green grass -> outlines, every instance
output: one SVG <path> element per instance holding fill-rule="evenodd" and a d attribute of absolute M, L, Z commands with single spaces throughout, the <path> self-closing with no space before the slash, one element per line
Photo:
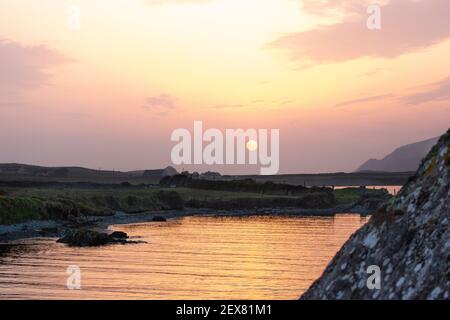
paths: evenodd
<path fill-rule="evenodd" d="M 33 198 L 27 197 L 16 197 L 0 196 L 0 224 L 12 224 L 24 222 L 30 220 L 35 220 L 48 219 L 49 217 L 46 209 L 44 204 L 41 200 Z"/>
<path fill-rule="evenodd" d="M 15 188 L 10 188 L 5 190 L 11 197 L 31 197 L 45 201 L 52 201 L 57 204 L 62 202 L 65 203 L 73 203 L 80 209 L 79 212 L 91 215 L 105 215 L 114 211 L 123 211 L 129 213 L 143 212 L 147 211 L 171 209 L 180 209 L 182 206 L 182 201 L 179 196 L 171 190 L 155 189 L 63 189 L 37 189 Z"/>
<path fill-rule="evenodd" d="M 133 202 L 133 198 L 138 198 L 144 201 L 157 203 L 156 195 L 161 191 L 169 192 L 174 191 L 178 193 L 185 202 L 193 199 L 202 200 L 226 200 L 244 198 L 296 198 L 291 196 L 264 195 L 264 194 L 240 192 L 217 191 L 185 188 L 165 188 L 143 189 L 132 189 L 128 188 L 120 189 L 34 189 L 10 188 L 6 190 L 9 195 L 16 196 L 20 196 L 35 197 L 45 199 L 70 199 L 84 203 L 90 203 L 96 205 L 110 201 L 114 198 L 114 201 L 125 202 Z"/>
<path fill-rule="evenodd" d="M 360 191 L 356 188 L 339 189 L 334 191 L 336 202 L 331 198 L 324 198 L 324 194 L 307 193 L 303 196 L 293 196 L 273 195 L 245 192 L 218 191 L 186 188 L 156 188 L 72 189 L 12 188 L 3 188 L 3 196 L 0 196 L 0 224 L 8 224 L 21 222 L 32 219 L 66 218 L 70 215 L 76 216 L 81 215 L 88 215 L 101 216 L 110 214 L 114 211 L 122 211 L 128 213 L 134 213 L 159 210 L 180 209 L 185 205 L 195 208 L 203 207 L 221 209 L 230 209 L 266 207 L 279 207 L 298 206 L 308 208 L 320 208 L 331 207 L 336 204 L 348 204 L 357 202 L 360 198 Z"/>
<path fill-rule="evenodd" d="M 343 189 L 338 189 L 334 190 L 334 194 L 337 202 L 339 204 L 349 204 L 357 202 L 359 200 L 360 196 L 359 188 L 345 188 Z"/>

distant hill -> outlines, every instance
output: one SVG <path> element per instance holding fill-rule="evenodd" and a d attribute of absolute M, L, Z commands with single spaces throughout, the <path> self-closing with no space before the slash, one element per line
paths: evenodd
<path fill-rule="evenodd" d="M 165 176 L 173 176 L 178 174 L 177 170 L 174 168 L 170 166 L 168 166 L 168 167 L 162 170 L 145 170 L 142 175 L 144 177 Z"/>
<path fill-rule="evenodd" d="M 151 170 L 131 171 L 126 172 L 105 170 L 98 170 L 79 167 L 47 167 L 22 164 L 11 163 L 7 164 L 0 164 L 0 178 L 19 178 L 23 179 L 32 178 L 39 178 L 42 180 L 60 179 L 85 181 L 110 180 L 124 181 L 146 179 L 150 178 L 159 179 L 168 175 L 174 175 L 178 173 L 173 167 L 168 167 L 164 169 Z"/>
<path fill-rule="evenodd" d="M 430 139 L 406 145 L 398 148 L 381 160 L 371 159 L 361 165 L 357 171 L 371 171 L 394 172 L 398 172 L 415 171 L 418 167 L 421 161 L 425 156 L 438 141 L 439 137 L 435 137 Z"/>

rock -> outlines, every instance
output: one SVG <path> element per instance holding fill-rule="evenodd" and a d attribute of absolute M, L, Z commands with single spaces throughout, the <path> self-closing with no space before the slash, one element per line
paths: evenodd
<path fill-rule="evenodd" d="M 58 235 L 58 228 L 56 227 L 44 227 L 39 231 L 39 235 L 45 237 L 53 237 Z"/>
<path fill-rule="evenodd" d="M 44 227 L 43 229 L 42 227 L 42 232 L 47 233 L 53 234 L 57 234 L 58 232 L 58 228 L 56 227 Z"/>
<path fill-rule="evenodd" d="M 166 217 L 161 216 L 156 216 L 152 218 L 152 221 L 155 222 L 164 222 L 168 220 L 165 218 Z"/>
<path fill-rule="evenodd" d="M 98 246 L 105 245 L 112 242 L 112 238 L 108 234 L 95 231 L 91 230 L 81 229 L 74 229 L 76 230 L 71 230 L 56 242 L 68 244 L 70 246 L 80 247 L 93 246 Z"/>
<path fill-rule="evenodd" d="M 410 178 L 398 194 L 379 209 L 371 218 L 369 222 L 354 234 L 350 238 L 331 261 L 323 273 L 303 295 L 302 299 L 448 299 L 450 292 L 450 229 L 447 224 L 450 219 L 450 129 L 432 149 L 422 162 L 414 176 Z M 368 286 L 374 278 L 377 268 L 379 271 L 380 289 Z M 355 282 L 361 285 L 354 286 Z"/>
<path fill-rule="evenodd" d="M 116 239 L 128 239 L 128 237 L 127 233 L 119 231 L 115 231 L 109 235 L 111 236 L 109 237 Z"/>
<path fill-rule="evenodd" d="M 138 243 L 142 243 L 142 241 L 127 241 L 128 236 L 125 232 L 116 231 L 109 235 L 109 234 L 92 230 L 84 229 L 75 229 L 67 232 L 64 236 L 57 240 L 57 242 L 62 243 L 68 244 L 70 246 L 78 247 L 99 246 L 117 243 L 121 244 Z"/>

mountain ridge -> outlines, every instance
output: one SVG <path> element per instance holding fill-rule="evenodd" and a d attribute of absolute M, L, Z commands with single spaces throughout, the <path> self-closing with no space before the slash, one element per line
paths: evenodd
<path fill-rule="evenodd" d="M 419 165 L 421 161 L 437 142 L 439 137 L 432 138 L 404 145 L 397 148 L 382 159 L 369 159 L 358 168 L 356 172 L 374 172 L 372 171 L 381 172 L 402 172 L 415 171 Z"/>

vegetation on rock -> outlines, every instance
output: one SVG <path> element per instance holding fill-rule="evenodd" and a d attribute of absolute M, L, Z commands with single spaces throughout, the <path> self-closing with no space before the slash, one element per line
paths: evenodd
<path fill-rule="evenodd" d="M 392 199 L 377 212 L 366 225 L 353 235 L 336 255 L 321 276 L 301 298 L 304 299 L 450 299 L 450 271 L 449 267 L 450 255 L 450 166 L 448 160 L 448 155 L 450 148 L 450 129 L 432 149 L 422 162 L 416 173 L 402 189 L 396 197 Z M 379 267 L 380 288 L 370 288 L 367 284 L 371 275 L 368 271 L 370 266 Z"/>

